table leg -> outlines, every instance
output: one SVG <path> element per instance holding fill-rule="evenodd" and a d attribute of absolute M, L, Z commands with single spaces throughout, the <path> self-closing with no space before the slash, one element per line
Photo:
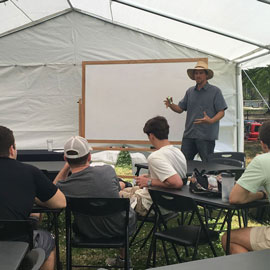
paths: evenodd
<path fill-rule="evenodd" d="M 230 255 L 230 241 L 231 225 L 232 213 L 230 209 L 228 209 L 227 216 L 227 232 L 226 247 L 226 255 Z"/>
<path fill-rule="evenodd" d="M 61 270 L 60 254 L 59 247 L 59 238 L 58 221 L 58 213 L 54 212 L 53 214 L 54 224 L 55 240 L 56 252 L 56 264 L 57 270 Z"/>

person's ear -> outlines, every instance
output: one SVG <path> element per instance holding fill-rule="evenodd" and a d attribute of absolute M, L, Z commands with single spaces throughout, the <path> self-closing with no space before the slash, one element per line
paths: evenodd
<path fill-rule="evenodd" d="M 90 163 L 91 159 L 91 154 L 89 153 L 87 161 Z"/>
<path fill-rule="evenodd" d="M 17 155 L 17 152 L 13 145 L 12 144 L 9 148 L 9 157 L 15 159 L 16 159 Z"/>
<path fill-rule="evenodd" d="M 264 141 L 260 141 L 261 147 L 263 152 L 265 152 L 265 153 L 269 151 L 269 150 L 268 146 L 264 143 L 262 142 Z"/>
<path fill-rule="evenodd" d="M 149 140 L 152 140 L 154 137 L 153 133 L 149 133 Z"/>

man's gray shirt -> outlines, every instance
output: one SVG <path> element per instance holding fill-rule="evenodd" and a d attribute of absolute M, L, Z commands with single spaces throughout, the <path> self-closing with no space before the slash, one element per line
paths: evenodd
<path fill-rule="evenodd" d="M 185 127 L 183 138 L 187 138 L 207 140 L 214 140 L 218 139 L 219 127 L 219 121 L 212 124 L 194 124 L 195 119 L 204 118 L 204 111 L 211 118 L 215 116 L 219 111 L 227 109 L 227 105 L 222 94 L 221 90 L 217 87 L 208 83 L 204 87 L 199 90 L 196 89 L 196 85 L 188 89 L 183 99 L 179 102 L 178 106 L 182 109 L 187 112 Z"/>
<path fill-rule="evenodd" d="M 114 169 L 108 165 L 101 166 L 89 167 L 79 172 L 71 174 L 66 180 L 62 180 L 57 183 L 57 185 L 62 192 L 67 196 L 77 197 L 104 198 L 119 198 L 119 184 Z M 123 224 L 124 226 L 124 212 L 123 215 L 103 217 L 96 217 L 93 219 L 83 216 L 76 216 L 75 223 L 79 233 L 90 238 L 111 237 L 119 236 L 124 234 Z M 130 234 L 135 230 L 136 222 L 136 215 L 133 209 L 130 209 L 129 230 Z"/>

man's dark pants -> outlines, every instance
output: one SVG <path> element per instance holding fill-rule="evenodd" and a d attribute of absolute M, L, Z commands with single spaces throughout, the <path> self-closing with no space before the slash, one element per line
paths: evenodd
<path fill-rule="evenodd" d="M 208 155 L 214 152 L 215 144 L 215 140 L 205 140 L 199 139 L 183 138 L 182 143 L 181 150 L 185 156 L 187 160 L 193 160 L 195 156 L 195 155 L 199 153 L 200 156 L 202 161 L 208 161 Z"/>

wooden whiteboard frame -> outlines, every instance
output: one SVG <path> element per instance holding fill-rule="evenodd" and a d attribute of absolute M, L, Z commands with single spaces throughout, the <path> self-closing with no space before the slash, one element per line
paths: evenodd
<path fill-rule="evenodd" d="M 82 99 L 79 103 L 79 128 L 80 136 L 85 137 L 85 131 L 86 125 L 85 121 L 86 117 L 85 115 L 86 107 L 86 69 L 87 65 L 101 65 L 126 64 L 124 65 L 131 64 L 136 64 L 159 63 L 163 63 L 194 62 L 194 67 L 196 62 L 201 61 L 208 63 L 208 58 L 183 58 L 179 59 L 163 59 L 141 60 L 130 60 L 108 61 L 82 61 Z M 107 140 L 101 139 L 96 139 L 86 138 L 89 143 L 100 144 L 110 144 L 114 145 L 115 144 L 126 145 L 130 144 L 137 145 L 150 145 L 150 142 L 147 140 L 125 140 L 105 139 Z M 153 151 L 152 149 L 146 148 L 134 148 L 126 147 L 128 148 L 116 147 L 101 147 L 97 146 L 99 147 L 94 147 L 95 150 L 110 150 L 141 151 Z M 181 144 L 181 141 L 170 141 L 174 145 Z M 192 86 L 192 81 L 191 84 Z"/>

